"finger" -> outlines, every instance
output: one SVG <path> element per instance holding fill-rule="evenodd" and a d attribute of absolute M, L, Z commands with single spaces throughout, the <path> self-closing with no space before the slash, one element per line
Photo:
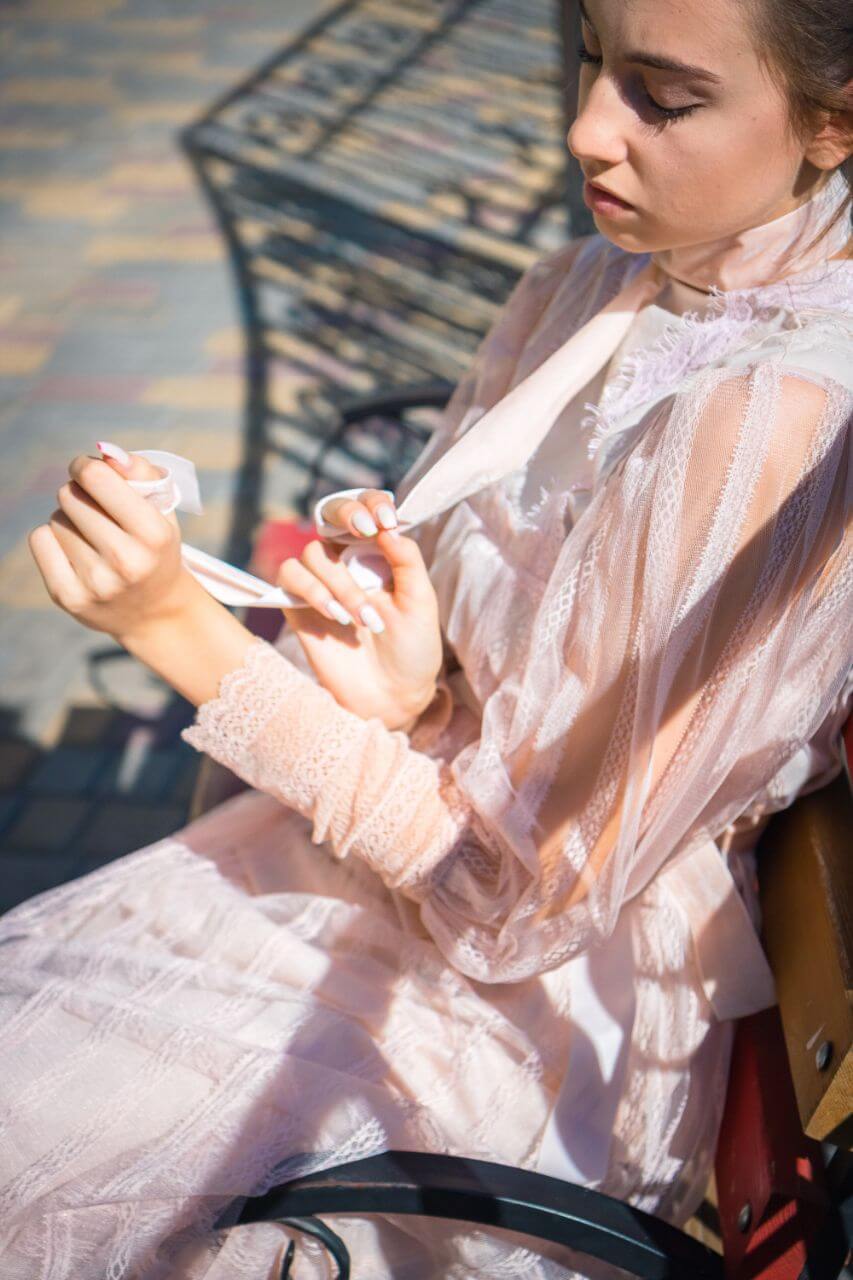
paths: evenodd
<path fill-rule="evenodd" d="M 276 584 L 286 591 L 303 599 L 326 618 L 345 626 L 353 624 L 353 619 L 335 599 L 333 593 L 299 560 L 292 557 L 285 560 L 279 567 Z"/>
<path fill-rule="evenodd" d="M 60 508 L 70 523 L 82 536 L 95 555 L 99 556 L 120 574 L 131 573 L 137 568 L 141 550 L 137 541 L 122 529 L 76 481 L 72 480 L 60 487 L 57 496 Z"/>
<path fill-rule="evenodd" d="M 368 538 L 376 535 L 381 525 L 374 516 L 373 511 L 362 499 L 343 498 L 329 501 L 322 509 L 323 519 L 332 524 L 361 538 Z M 372 507 L 388 506 L 396 523 L 396 515 L 386 495 L 379 495 L 378 499 L 372 498 Z"/>
<path fill-rule="evenodd" d="M 388 529 L 397 527 L 398 521 L 394 499 L 388 497 L 386 493 L 378 490 L 366 490 L 360 497 L 359 501 L 367 508 L 369 514 L 380 529 Z"/>
<path fill-rule="evenodd" d="M 106 454 L 104 461 L 123 478 L 132 482 L 141 481 L 162 480 L 164 473 L 164 468 L 137 454 L 130 454 L 111 442 L 99 441 L 96 445 L 100 451 Z M 176 531 L 180 532 L 180 524 L 174 511 L 168 512 L 162 511 L 158 505 L 154 504 L 161 515 Z M 119 458 L 118 451 L 124 456 Z"/>
<path fill-rule="evenodd" d="M 78 455 L 69 465 L 69 475 L 114 521 L 119 528 L 152 547 L 160 546 L 166 534 L 172 536 L 166 518 L 142 495 L 131 488 L 125 476 L 115 469 L 111 462 L 86 455 Z M 133 478 L 142 478 L 134 466 Z M 150 466 L 146 459 L 136 459 Z M 154 475 L 162 474 L 157 468 Z"/>
<path fill-rule="evenodd" d="M 30 532 L 27 538 L 28 544 L 49 596 L 56 604 L 70 612 L 83 606 L 87 599 L 87 592 L 49 526 L 41 525 Z"/>
<path fill-rule="evenodd" d="M 420 546 L 416 540 L 391 531 L 384 531 L 376 538 L 376 545 L 391 567 L 394 600 L 397 605 L 419 606 L 426 600 L 434 601 L 434 592 Z"/>
<path fill-rule="evenodd" d="M 62 510 L 52 512 L 48 526 L 82 585 L 95 597 L 111 593 L 121 586 L 121 578 L 86 540 Z"/>
<path fill-rule="evenodd" d="M 302 552 L 302 563 L 329 591 L 350 615 L 378 635 L 386 626 L 376 608 L 375 592 L 370 596 L 357 584 L 346 566 L 335 559 L 328 557 L 325 544 L 321 539 L 307 543 Z"/>

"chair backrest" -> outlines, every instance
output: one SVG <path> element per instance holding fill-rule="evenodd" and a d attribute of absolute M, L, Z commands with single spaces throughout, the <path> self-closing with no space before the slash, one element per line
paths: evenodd
<path fill-rule="evenodd" d="M 815 1139 L 849 1146 L 853 1137 L 851 1098 L 853 1091 L 853 868 L 853 793 L 847 772 L 843 770 L 829 785 L 799 798 L 770 835 L 769 843 L 760 847 L 758 865 L 762 907 L 764 944 L 775 976 L 780 1011 L 800 1119 L 804 1132 Z"/>
<path fill-rule="evenodd" d="M 853 1131 L 853 880 L 850 857 L 853 828 L 853 714 L 843 730 L 847 764 L 831 783 L 799 799 L 771 819 L 758 844 L 757 859 L 762 915 L 762 938 L 775 978 L 779 1005 L 737 1022 L 726 1101 L 715 1164 L 719 1215 L 728 1275 L 753 1280 L 786 1280 L 800 1275 L 808 1262 L 809 1250 L 824 1231 L 831 1203 L 822 1142 L 850 1150 Z"/>

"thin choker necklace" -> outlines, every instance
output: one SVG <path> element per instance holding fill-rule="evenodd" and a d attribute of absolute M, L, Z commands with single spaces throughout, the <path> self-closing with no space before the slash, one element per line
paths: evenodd
<path fill-rule="evenodd" d="M 711 291 L 707 289 L 704 289 L 689 282 L 682 280 L 668 272 L 665 273 L 669 276 L 669 278 L 696 291 L 701 292 L 707 296 L 711 296 Z"/>

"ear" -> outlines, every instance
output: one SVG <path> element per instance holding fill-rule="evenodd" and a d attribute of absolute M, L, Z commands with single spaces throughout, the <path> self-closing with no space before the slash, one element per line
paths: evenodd
<path fill-rule="evenodd" d="M 822 123 L 813 135 L 808 147 L 803 157 L 819 169 L 832 170 L 844 163 L 853 153 L 853 80 L 848 82 L 846 90 L 850 106 L 842 110 L 822 113 Z"/>

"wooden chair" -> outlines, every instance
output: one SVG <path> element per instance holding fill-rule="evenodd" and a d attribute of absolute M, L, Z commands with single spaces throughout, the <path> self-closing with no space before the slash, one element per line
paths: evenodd
<path fill-rule="evenodd" d="M 272 1219 L 321 1239 L 337 1262 L 339 1280 L 350 1276 L 350 1261 L 343 1241 L 314 1216 L 319 1213 L 410 1213 L 499 1226 L 563 1244 L 637 1276 L 686 1280 L 832 1280 L 845 1273 L 853 1236 L 853 1160 L 851 1156 L 853 1077 L 853 878 L 851 874 L 853 714 L 845 725 L 846 767 L 831 783 L 774 815 L 760 839 L 757 858 L 763 921 L 762 939 L 777 982 L 779 1005 L 738 1021 L 713 1177 L 703 1214 L 684 1231 L 612 1197 L 541 1174 L 477 1160 L 395 1150 L 296 1179 L 246 1201 L 226 1227 Z M 277 565 L 315 535 L 304 520 L 264 524 L 255 543 L 252 570 L 273 581 Z M 194 819 L 247 785 L 214 761 L 202 759 L 190 812 Z M 242 618 L 251 631 L 273 641 L 283 621 L 278 611 L 247 609 Z M 291 1240 L 280 1271 L 289 1276 L 294 1249 Z"/>

